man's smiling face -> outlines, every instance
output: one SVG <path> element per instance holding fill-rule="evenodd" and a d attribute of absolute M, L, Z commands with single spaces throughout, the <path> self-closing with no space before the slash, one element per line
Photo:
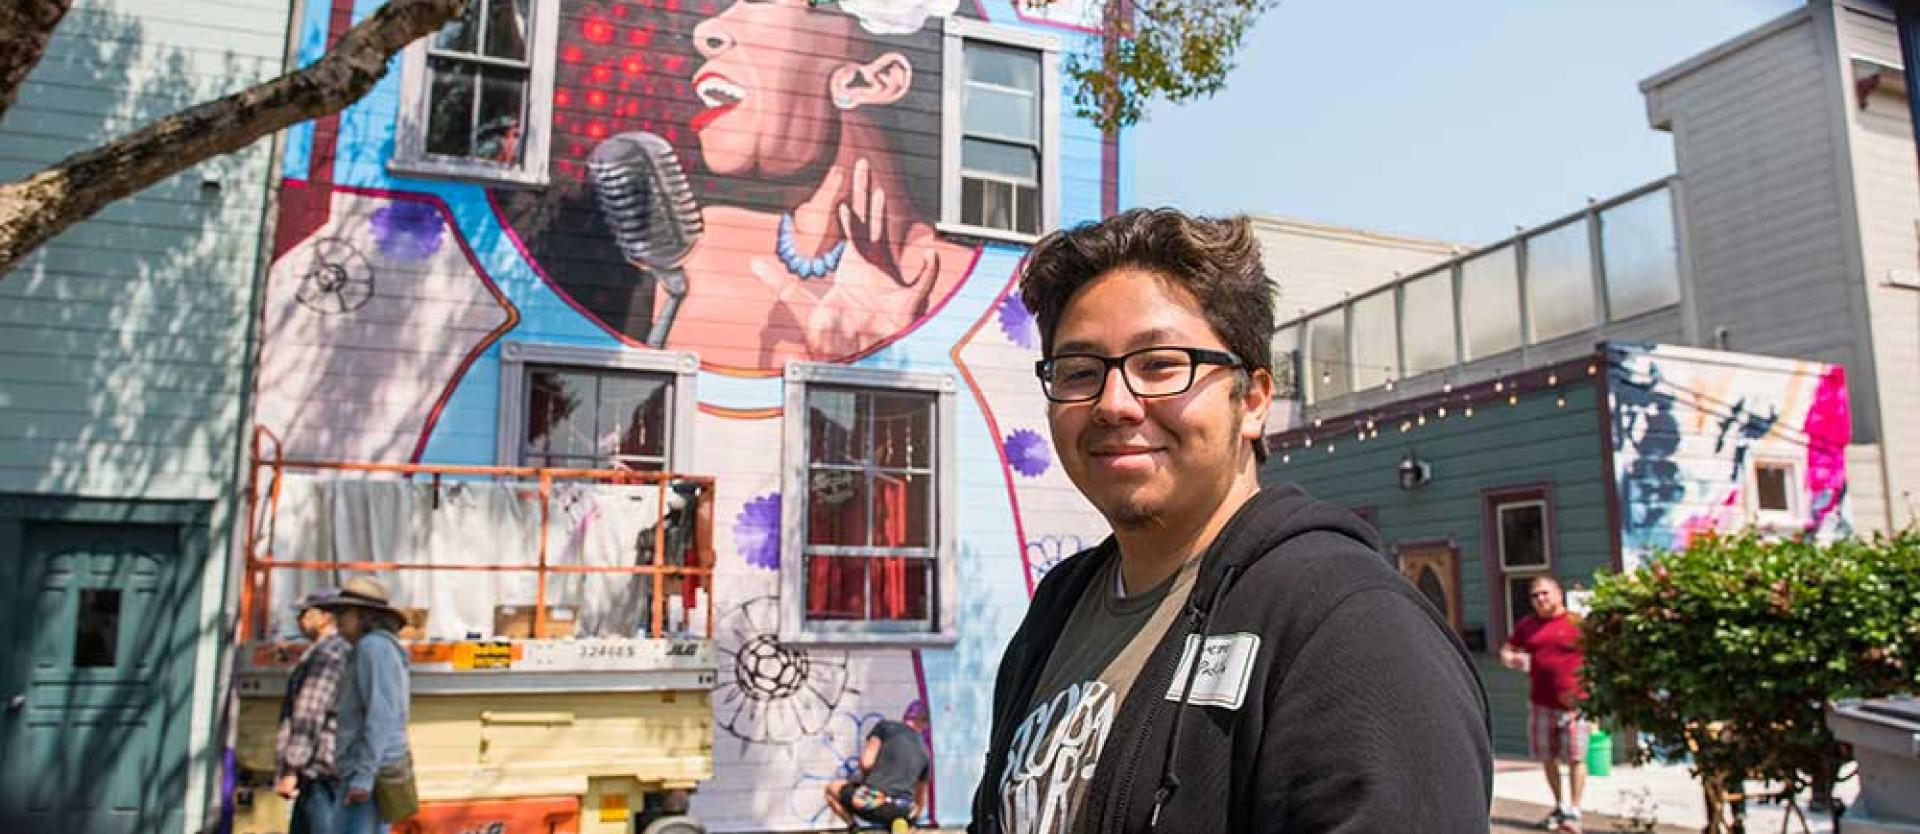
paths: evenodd
<path fill-rule="evenodd" d="M 1195 368 L 1192 386 L 1182 394 L 1145 399 L 1133 395 L 1117 370 L 1110 371 L 1099 398 L 1085 402 L 1049 404 L 1049 423 L 1056 451 L 1070 479 L 1116 528 L 1139 528 L 1155 522 L 1180 526 L 1204 518 L 1222 503 L 1249 450 L 1246 432 L 1260 429 L 1250 418 L 1245 398 L 1258 395 L 1259 386 L 1236 385 L 1241 370 L 1203 363 Z M 1073 294 L 1054 329 L 1052 357 L 1077 352 L 1114 357 L 1142 348 L 1160 346 L 1228 350 L 1191 293 L 1151 271 L 1124 267 L 1100 275 Z"/>

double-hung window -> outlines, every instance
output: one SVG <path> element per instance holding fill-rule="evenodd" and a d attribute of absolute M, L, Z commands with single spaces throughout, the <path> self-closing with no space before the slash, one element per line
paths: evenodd
<path fill-rule="evenodd" d="M 391 166 L 399 173 L 468 177 L 527 184 L 542 184 L 546 176 L 553 83 L 553 63 L 558 0 L 471 0 L 464 14 L 434 35 L 409 47 L 404 60 L 402 109 Z"/>
<path fill-rule="evenodd" d="M 674 471 L 690 465 L 691 429 L 696 400 L 693 388 L 697 361 L 689 354 L 540 345 L 509 342 L 503 351 L 499 437 L 496 459 L 503 464 L 554 468 L 623 469 L 638 471 Z"/>
<path fill-rule="evenodd" d="M 1532 581 L 1539 577 L 1552 575 L 1554 542 L 1550 511 L 1550 495 L 1546 487 L 1527 487 L 1490 493 L 1486 496 L 1489 554 L 1502 609 L 1496 615 L 1496 623 L 1502 629 L 1495 644 L 1503 642 L 1520 620 L 1532 611 L 1530 595 Z"/>
<path fill-rule="evenodd" d="M 944 85 L 946 163 L 943 184 L 943 225 L 953 231 L 1028 242 L 1058 224 L 1059 85 L 1056 40 L 1048 35 L 1001 28 L 957 18 L 948 20 Z"/>
<path fill-rule="evenodd" d="M 941 374 L 796 363 L 787 368 L 785 425 L 786 485 L 783 495 L 783 634 L 793 639 L 851 642 L 926 642 L 952 639 L 951 562 L 954 537 L 953 379 Z"/>

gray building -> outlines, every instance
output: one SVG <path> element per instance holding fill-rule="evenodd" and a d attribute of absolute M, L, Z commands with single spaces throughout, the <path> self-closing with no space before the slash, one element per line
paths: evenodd
<path fill-rule="evenodd" d="M 1748 529 L 1833 536 L 1908 527 L 1920 510 L 1920 423 L 1903 416 L 1920 403 L 1920 179 L 1891 6 L 1852 0 L 1818 0 L 1643 81 L 1650 125 L 1674 136 L 1675 174 L 1407 275 L 1356 275 L 1351 297 L 1293 316 L 1275 332 L 1282 380 L 1265 480 L 1297 482 L 1368 517 L 1407 577 L 1426 590 L 1481 656 L 1496 714 L 1496 746 L 1505 754 L 1524 753 L 1524 679 L 1499 668 L 1492 655 L 1525 605 L 1525 583 L 1546 573 L 1575 588 L 1708 530 Z"/>

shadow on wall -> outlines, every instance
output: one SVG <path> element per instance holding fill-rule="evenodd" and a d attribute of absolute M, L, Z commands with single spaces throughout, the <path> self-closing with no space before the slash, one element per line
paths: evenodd
<path fill-rule="evenodd" d="M 250 292 L 256 265 L 268 144 L 262 143 L 236 154 L 210 160 L 113 205 L 49 243 L 0 282 L 0 489 L 61 493 L 197 497 L 215 495 L 232 479 L 235 433 L 239 422 Z M 279 60 L 154 43 L 138 18 L 98 7 L 69 13 L 0 129 L 7 155 L 0 162 L 0 179 L 12 180 L 181 108 L 242 88 L 278 70 Z"/>

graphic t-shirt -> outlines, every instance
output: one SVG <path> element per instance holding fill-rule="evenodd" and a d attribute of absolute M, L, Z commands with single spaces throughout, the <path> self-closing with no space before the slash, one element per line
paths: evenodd
<path fill-rule="evenodd" d="M 1120 706 L 1147 659 L 1187 600 L 1197 574 L 1197 558 L 1155 588 L 1123 599 L 1118 596 L 1119 557 L 1116 552 L 1078 600 L 1046 663 L 1026 717 L 1015 730 L 999 785 L 1004 831 L 1008 834 L 1058 834 L 1072 830 L 1081 811 L 1082 802 Z"/>
<path fill-rule="evenodd" d="M 920 733 L 902 722 L 883 720 L 869 732 L 868 738 L 879 738 L 881 746 L 873 766 L 864 777 L 864 783 L 899 798 L 912 798 L 915 788 L 925 775 L 930 763 L 930 758 L 924 739 Z"/>
<path fill-rule="evenodd" d="M 1583 661 L 1579 626 L 1570 614 L 1564 613 L 1547 621 L 1531 613 L 1517 623 L 1508 644 L 1529 654 L 1530 700 L 1533 704 L 1554 709 L 1568 709 L 1579 694 L 1578 670 Z"/>

